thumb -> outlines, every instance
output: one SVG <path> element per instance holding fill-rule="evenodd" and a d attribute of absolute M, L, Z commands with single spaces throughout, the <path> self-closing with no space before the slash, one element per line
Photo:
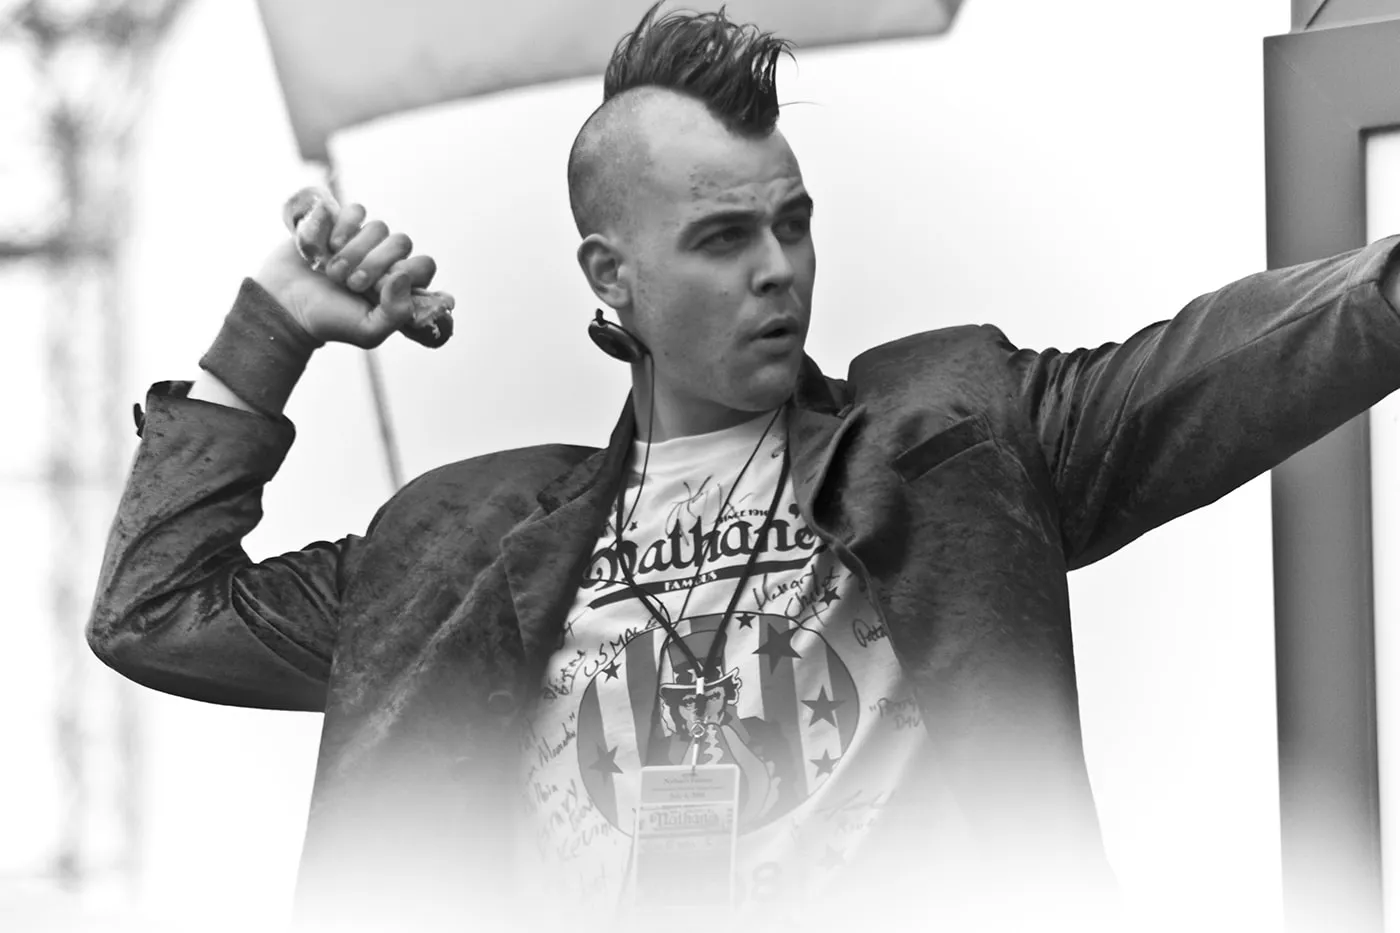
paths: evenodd
<path fill-rule="evenodd" d="M 408 274 L 397 274 L 390 277 L 381 298 L 381 303 L 385 309 L 395 320 L 395 326 L 401 325 L 411 319 L 413 312 L 413 304 L 411 294 L 410 280 Z"/>
<path fill-rule="evenodd" d="M 369 341 L 380 342 L 413 319 L 413 307 L 409 277 L 405 274 L 385 276 L 380 285 L 378 304 L 370 309 L 365 319 L 365 336 Z"/>

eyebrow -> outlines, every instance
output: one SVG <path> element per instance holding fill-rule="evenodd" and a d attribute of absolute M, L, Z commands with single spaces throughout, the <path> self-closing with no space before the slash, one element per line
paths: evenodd
<path fill-rule="evenodd" d="M 690 222 L 683 228 L 681 238 L 686 240 L 699 229 L 719 223 L 748 222 L 758 217 L 760 212 L 752 210 L 738 209 L 728 209 L 709 214 Z M 814 201 L 808 193 L 803 192 L 790 198 L 780 206 L 778 213 L 785 214 L 797 209 L 804 209 L 808 212 L 814 211 Z"/>

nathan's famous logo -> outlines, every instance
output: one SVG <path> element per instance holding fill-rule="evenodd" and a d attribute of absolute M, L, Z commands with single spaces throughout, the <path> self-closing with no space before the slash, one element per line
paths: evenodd
<path fill-rule="evenodd" d="M 792 566 L 799 566 L 825 545 L 797 516 L 797 508 L 792 504 L 793 522 L 775 516 L 767 531 L 760 534 L 766 512 L 756 509 L 728 510 L 724 519 L 727 524 L 723 531 L 705 530 L 700 517 L 696 516 L 689 529 L 682 530 L 680 520 L 673 520 L 665 537 L 642 544 L 624 539 L 619 547 L 614 541 L 594 552 L 584 570 L 580 585 L 586 589 L 611 589 L 631 576 L 712 568 L 704 579 L 738 574 L 746 557 L 756 548 L 768 561 L 788 556 Z M 592 604 L 594 608 L 607 603 L 634 597 L 624 590 L 601 597 Z M 677 588 L 690 585 L 683 577 L 678 577 L 667 588 Z M 730 566 L 719 567 L 721 560 Z"/>
<path fill-rule="evenodd" d="M 728 811 L 721 812 L 709 807 L 678 806 L 645 811 L 644 820 L 650 829 L 694 829 L 728 831 L 733 822 Z"/>
<path fill-rule="evenodd" d="M 679 621 L 676 628 L 689 651 L 663 629 L 654 627 L 631 636 L 587 684 L 580 701 L 576 744 L 582 780 L 595 806 L 616 828 L 631 834 L 637 782 L 632 779 L 642 765 L 733 764 L 740 768 L 739 832 L 751 832 L 790 811 L 830 777 L 848 748 L 861 712 L 854 682 L 844 663 L 820 633 L 783 615 L 748 612 L 735 615 L 727 632 L 718 632 L 719 613 Z M 707 662 L 717 638 L 714 663 Z"/>

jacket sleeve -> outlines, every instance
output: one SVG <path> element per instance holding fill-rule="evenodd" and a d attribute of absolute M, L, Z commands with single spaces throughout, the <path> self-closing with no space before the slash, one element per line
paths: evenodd
<path fill-rule="evenodd" d="M 1054 488 L 1063 543 L 1071 570 L 1097 561 L 1155 527 L 1217 499 L 1298 452 L 1400 388 L 1400 316 L 1381 293 L 1381 279 L 1400 241 L 1397 235 L 1337 256 L 1251 275 L 1193 300 L 1173 318 L 1150 325 L 1123 342 L 1069 352 L 1019 350 L 995 332 L 1010 357 L 1024 413 L 1035 433 Z"/>
<path fill-rule="evenodd" d="M 280 467 L 295 437 L 294 425 L 283 416 L 271 417 L 186 398 L 191 382 L 154 384 L 148 395 L 142 437 L 109 535 L 87 631 L 89 645 L 102 661 L 131 680 L 163 692 L 214 703 L 274 709 L 322 711 L 343 591 L 361 548 L 362 537 L 352 535 L 253 563 L 240 542 L 261 520 L 262 489 Z"/>

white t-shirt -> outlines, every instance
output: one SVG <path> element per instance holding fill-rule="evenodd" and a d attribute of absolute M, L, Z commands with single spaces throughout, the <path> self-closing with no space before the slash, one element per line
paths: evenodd
<path fill-rule="evenodd" d="M 861 584 L 802 520 L 788 479 L 777 512 L 724 633 L 722 663 L 704 673 L 708 693 L 703 738 L 693 739 L 695 668 L 626 582 L 615 544 L 615 510 L 603 530 L 566 620 L 564 646 L 548 660 L 540 701 L 527 729 L 520 766 L 525 828 L 517 869 L 531 887 L 596 916 L 623 903 L 642 765 L 724 762 L 737 765 L 741 773 L 735 887 L 739 909 L 752 910 L 765 902 L 805 902 L 838 885 L 843 866 L 859 857 L 860 844 L 927 739 L 920 713 L 880 622 Z M 785 448 L 784 414 L 769 412 L 733 428 L 652 444 L 644 484 L 640 483 L 646 444 L 635 440 L 624 502 L 624 549 L 636 586 L 658 599 L 702 666 L 773 499 Z M 714 534 L 721 505 L 761 437 L 762 445 L 743 473 Z M 693 591 L 697 552 L 705 558 Z"/>

